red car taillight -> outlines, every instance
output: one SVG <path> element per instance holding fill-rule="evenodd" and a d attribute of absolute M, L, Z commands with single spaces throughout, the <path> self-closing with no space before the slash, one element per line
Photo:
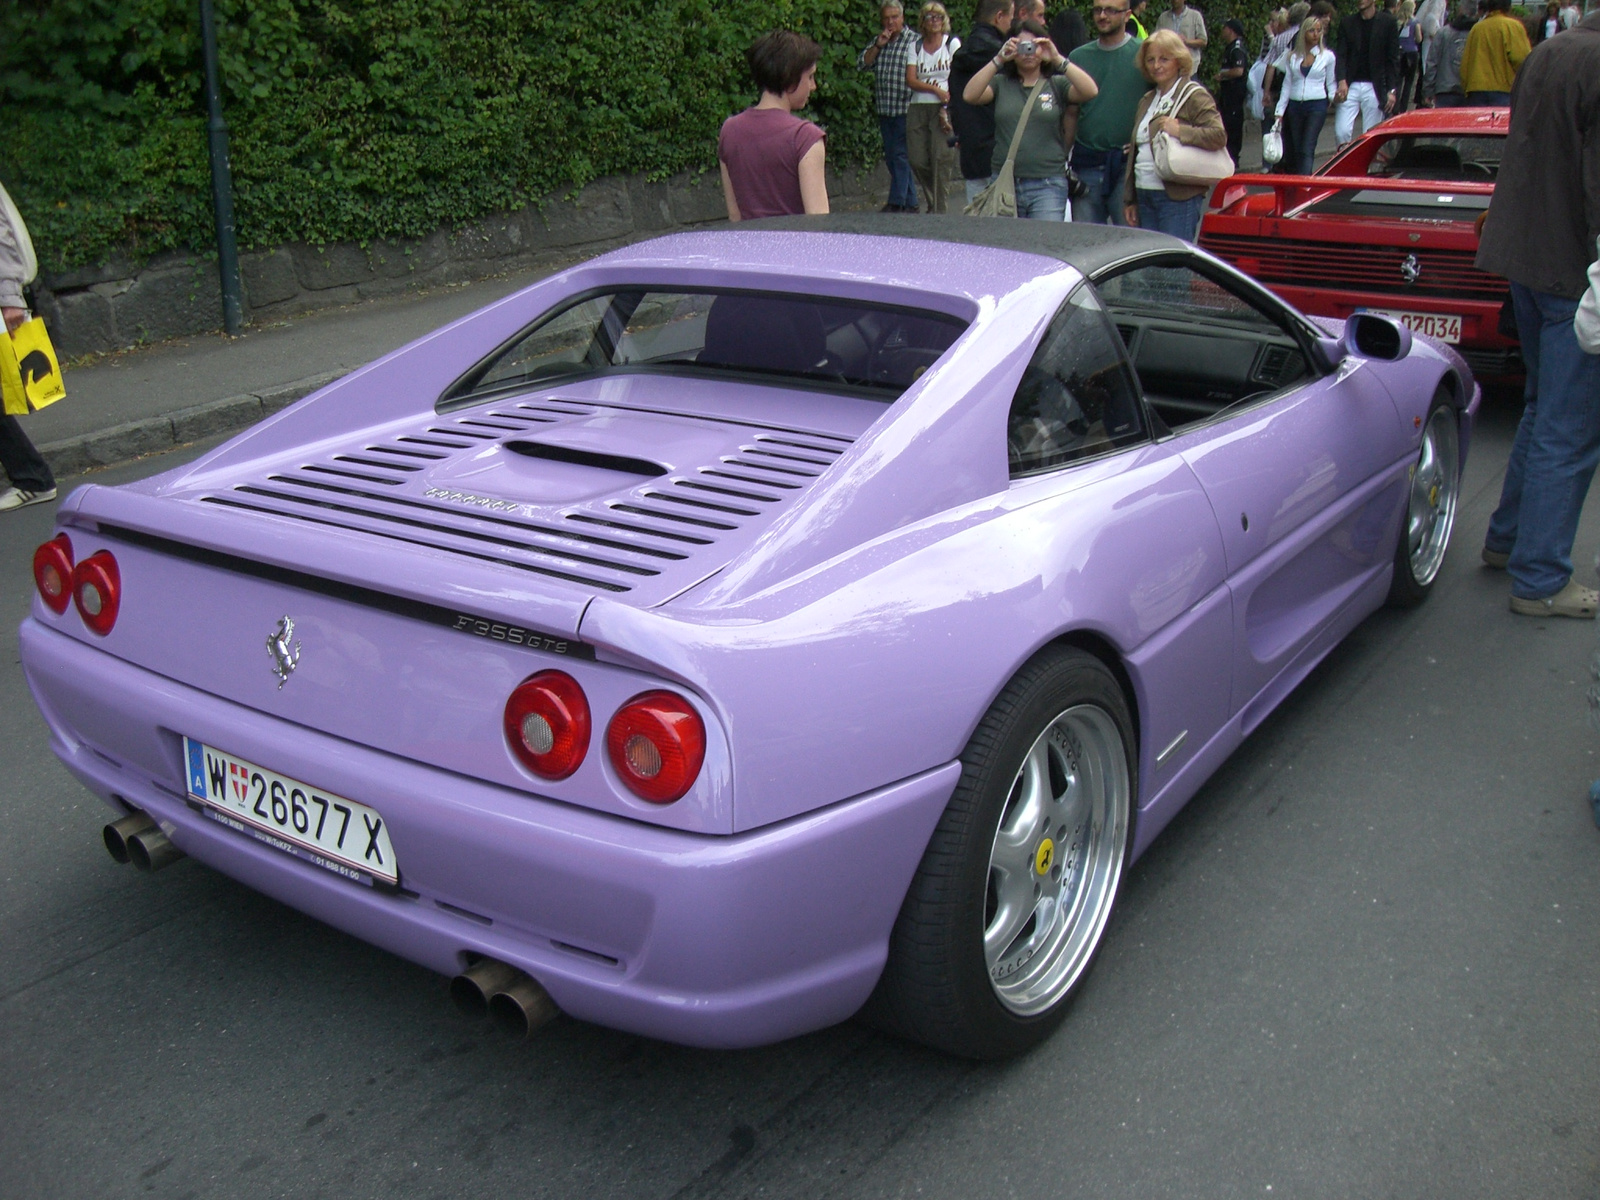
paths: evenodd
<path fill-rule="evenodd" d="M 611 763 L 628 788 L 644 800 L 663 804 L 673 802 L 685 794 L 693 784 L 704 762 L 705 730 L 699 714 L 681 697 L 666 691 L 652 691 L 633 698 L 612 718 L 606 740 Z"/>
<path fill-rule="evenodd" d="M 504 713 L 504 730 L 509 746 L 520 761 L 536 774 L 546 779 L 557 780 L 570 776 L 582 762 L 588 749 L 591 727 L 590 710 L 582 688 L 573 678 L 559 671 L 543 671 L 519 684 L 507 701 Z"/>
<path fill-rule="evenodd" d="M 117 618 L 120 602 L 120 574 L 114 557 L 108 551 L 99 551 L 77 565 L 72 572 L 72 593 L 77 608 L 86 625 L 94 632 L 103 636 L 110 632 Z"/>
<path fill-rule="evenodd" d="M 37 590 L 46 606 L 58 615 L 65 612 L 72 600 L 73 554 L 70 540 L 66 534 L 61 534 L 39 546 L 33 554 L 33 572 Z"/>

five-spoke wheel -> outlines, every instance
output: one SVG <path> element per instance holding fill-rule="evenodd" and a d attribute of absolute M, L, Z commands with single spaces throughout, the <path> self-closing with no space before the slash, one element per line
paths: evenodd
<path fill-rule="evenodd" d="M 962 754 L 963 774 L 918 869 L 891 938 L 888 965 L 864 1015 L 884 1027 L 957 1054 L 990 1059 L 1018 1053 L 1050 1034 L 1095 958 L 1117 896 L 1128 849 L 1135 798 L 1135 743 L 1126 695 L 1107 665 L 1083 650 L 1051 646 L 1026 664 L 991 706 Z"/>
<path fill-rule="evenodd" d="M 1453 528 L 1460 486 L 1459 426 L 1457 414 L 1447 395 L 1437 396 L 1425 422 L 1418 458 L 1410 470 L 1407 512 L 1396 552 L 1394 576 L 1389 601 L 1401 607 L 1414 607 L 1425 599 L 1443 563 Z"/>

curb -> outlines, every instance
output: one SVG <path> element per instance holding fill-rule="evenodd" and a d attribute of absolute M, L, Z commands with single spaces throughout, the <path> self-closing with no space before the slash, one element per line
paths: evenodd
<path fill-rule="evenodd" d="M 80 474 L 94 469 L 116 465 L 217 435 L 236 433 L 349 373 L 338 369 L 256 392 L 231 396 L 157 416 L 41 445 L 37 448 L 58 478 Z"/>

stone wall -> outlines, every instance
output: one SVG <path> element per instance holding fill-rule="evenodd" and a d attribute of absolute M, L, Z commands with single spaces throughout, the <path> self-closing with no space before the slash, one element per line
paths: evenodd
<path fill-rule="evenodd" d="M 659 233 L 708 225 L 726 218 L 718 177 L 685 175 L 661 183 L 640 176 L 603 178 L 584 187 L 573 199 L 559 193 L 525 209 L 438 231 L 422 239 L 368 244 L 290 245 L 240 255 L 247 323 L 252 323 L 409 289 L 452 284 L 561 263 Z M 215 258 L 173 251 L 139 262 L 115 258 L 101 265 L 42 276 L 36 285 L 37 304 L 61 356 L 73 357 L 222 328 L 222 312 Z M 876 208 L 887 194 L 887 176 L 881 165 L 867 173 L 829 171 L 830 204 L 837 210 Z"/>

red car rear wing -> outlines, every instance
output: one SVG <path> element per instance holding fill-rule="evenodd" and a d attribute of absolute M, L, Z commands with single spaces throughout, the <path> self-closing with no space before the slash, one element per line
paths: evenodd
<path fill-rule="evenodd" d="M 1211 194 L 1209 208 L 1225 210 L 1245 199 L 1255 188 L 1270 188 L 1276 197 L 1272 213 L 1255 215 L 1282 217 L 1294 210 L 1339 191 L 1358 190 L 1492 196 L 1495 186 L 1493 181 L 1438 180 L 1356 176 L 1257 174 L 1236 174 L 1219 182 Z"/>

